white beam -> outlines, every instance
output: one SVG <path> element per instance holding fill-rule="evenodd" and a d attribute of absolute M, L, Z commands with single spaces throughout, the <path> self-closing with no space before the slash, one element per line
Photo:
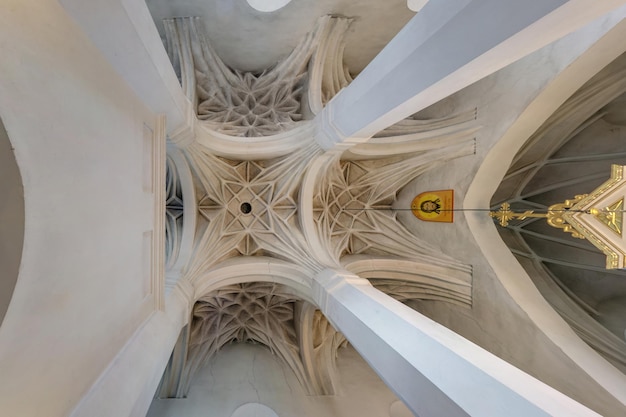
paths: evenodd
<path fill-rule="evenodd" d="M 318 116 L 319 131 L 316 138 L 324 149 L 343 149 L 366 140 L 381 130 L 433 104 L 515 61 L 572 32 L 599 17 L 626 3 L 626 0 L 527 0 L 441 0 L 430 2 L 412 19 L 351 84 L 337 95 Z"/>
<path fill-rule="evenodd" d="M 193 128 L 190 115 L 194 115 L 189 100 L 185 97 L 146 4 L 144 0 L 95 0 L 86 2 L 82 0 L 59 0 L 59 2 L 106 58 L 109 63 L 122 77 L 135 93 L 152 112 L 167 115 L 167 132 L 171 135 L 183 129 L 189 130 Z"/>
<path fill-rule="evenodd" d="M 147 413 L 163 373 L 182 328 L 189 322 L 189 301 L 190 291 L 187 283 L 181 283 L 168 295 L 165 311 L 156 312 L 139 328 L 83 397 L 71 413 L 69 417 L 107 417 L 114 416 L 143 417 Z"/>
<path fill-rule="evenodd" d="M 524 417 L 558 415 L 563 416 L 599 416 L 596 413 L 453 332 L 372 287 L 368 281 L 348 272 L 325 269 L 314 278 L 313 291 L 317 304 L 335 328 L 342 332 L 354 347 L 395 393 L 419 416 L 463 416 L 468 415 L 486 417 L 514 416 Z"/>

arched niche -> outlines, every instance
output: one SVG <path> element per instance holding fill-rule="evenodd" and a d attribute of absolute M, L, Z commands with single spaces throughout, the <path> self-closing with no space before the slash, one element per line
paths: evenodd
<path fill-rule="evenodd" d="M 21 175 L 15 157 L 13 148 L 4 125 L 0 118 L 0 324 L 2 323 L 9 306 L 18 276 L 24 237 L 24 195 Z"/>
<path fill-rule="evenodd" d="M 414 414 L 410 411 L 410 410 L 402 401 L 398 400 L 392 403 L 390 407 L 390 417 L 414 417 Z"/>
<path fill-rule="evenodd" d="M 407 6 L 411 11 L 415 12 L 419 12 L 428 2 L 428 0 L 407 0 Z"/>
<path fill-rule="evenodd" d="M 584 372 L 624 405 L 626 399 L 623 388 L 624 375 L 582 340 L 541 294 L 528 273 L 502 240 L 492 219 L 477 211 L 464 213 L 469 229 L 485 258 L 508 294 L 541 332 Z M 551 115 L 589 80 L 624 52 L 623 45 L 608 46 L 611 36 L 620 36 L 624 26 L 617 26 L 606 35 L 579 55 L 570 65 L 548 82 L 507 128 L 503 133 L 499 132 L 497 143 L 488 150 L 463 199 L 462 207 L 486 209 L 508 171 L 515 156 Z"/>
<path fill-rule="evenodd" d="M 233 413 L 231 417 L 278 417 L 278 415 L 270 408 L 262 404 L 258 403 L 247 403 L 237 408 Z"/>
<path fill-rule="evenodd" d="M 278 10 L 282 8 L 288 4 L 292 0 L 247 0 L 247 3 L 253 8 L 258 11 L 263 12 L 273 12 Z"/>

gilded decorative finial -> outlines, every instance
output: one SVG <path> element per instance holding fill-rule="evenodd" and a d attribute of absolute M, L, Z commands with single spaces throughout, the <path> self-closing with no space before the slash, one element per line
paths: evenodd
<path fill-rule="evenodd" d="M 607 226 L 611 230 L 616 233 L 620 236 L 622 235 L 622 230 L 624 206 L 624 200 L 623 198 L 603 209 L 599 209 L 593 208 L 589 210 L 590 214 Z"/>
<path fill-rule="evenodd" d="M 546 218 L 548 224 L 553 227 L 559 228 L 576 238 L 586 239 L 606 255 L 606 265 L 607 269 L 626 268 L 626 238 L 623 234 L 624 201 L 626 197 L 626 179 L 624 174 L 626 166 L 612 165 L 610 179 L 588 194 L 577 195 L 572 199 L 550 206 L 539 214 L 534 210 L 518 211 L 511 210 L 510 203 L 503 203 L 498 211 L 490 211 L 490 216 L 498 220 L 501 226 L 506 227 L 514 219 L 523 220 L 527 218 Z"/>
<path fill-rule="evenodd" d="M 510 221 L 516 219 L 523 220 L 527 218 L 545 218 L 549 215 L 546 213 L 536 213 L 532 210 L 527 210 L 523 212 L 515 212 L 510 209 L 510 203 L 503 203 L 498 211 L 490 211 L 490 217 L 499 219 L 499 224 L 503 227 L 507 227 Z"/>
<path fill-rule="evenodd" d="M 535 213 L 533 209 L 520 212 L 511 211 L 509 203 L 503 203 L 498 211 L 490 211 L 490 217 L 498 219 L 500 226 L 507 227 L 510 221 L 516 219 L 523 220 L 527 218 L 546 218 L 549 225 L 554 227 L 563 229 L 563 231 L 571 233 L 573 237 L 583 239 L 585 237 L 577 231 L 563 218 L 563 214 L 569 210 L 574 205 L 588 195 L 577 195 L 573 200 L 565 200 L 565 202 L 551 205 L 546 213 Z"/>
<path fill-rule="evenodd" d="M 576 195 L 572 200 L 565 200 L 565 202 L 552 205 L 548 208 L 548 212 L 546 215 L 548 224 L 553 227 L 563 229 L 564 232 L 571 233 L 572 237 L 581 239 L 585 239 L 584 235 L 580 233 L 572 225 L 568 223 L 564 216 L 573 206 L 584 198 L 588 196 L 588 194 L 584 194 L 580 195 Z"/>
<path fill-rule="evenodd" d="M 498 219 L 500 226 L 507 227 L 510 221 L 516 219 L 523 220 L 527 218 L 546 218 L 549 225 L 553 227 L 563 229 L 564 232 L 571 233 L 574 238 L 585 239 L 585 236 L 568 223 L 564 216 L 573 206 L 589 195 L 584 194 L 582 195 L 576 195 L 572 200 L 565 200 L 565 202 L 552 205 L 549 207 L 546 213 L 536 213 L 532 210 L 528 210 L 521 212 L 511 211 L 509 203 L 503 203 L 498 211 L 490 211 L 490 217 Z M 621 236 L 622 232 L 622 224 L 624 199 L 621 199 L 603 209 L 591 208 L 583 212 L 592 215 L 616 233 Z"/>

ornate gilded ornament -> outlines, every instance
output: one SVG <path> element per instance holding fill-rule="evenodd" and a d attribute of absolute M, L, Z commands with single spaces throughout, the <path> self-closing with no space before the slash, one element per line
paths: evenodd
<path fill-rule="evenodd" d="M 595 217 L 620 236 L 622 235 L 623 211 L 624 200 L 623 198 L 608 206 L 604 210 L 592 209 L 591 208 L 590 213 Z"/>
<path fill-rule="evenodd" d="M 563 216 L 568 211 L 587 194 L 575 196 L 573 200 L 565 200 L 565 202 L 551 205 L 546 213 L 537 213 L 533 210 L 527 210 L 523 212 L 515 212 L 510 209 L 509 203 L 503 203 L 498 211 L 491 211 L 490 216 L 497 219 L 502 227 L 507 227 L 510 221 L 516 219 L 523 220 L 527 218 L 546 218 L 549 225 L 557 228 L 561 228 L 565 232 L 571 233 L 574 238 L 584 239 L 585 237 L 581 234 L 566 221 Z"/>
<path fill-rule="evenodd" d="M 561 229 L 576 238 L 587 239 L 607 256 L 607 269 L 626 268 L 626 242 L 623 237 L 622 232 L 624 209 L 624 199 L 626 195 L 626 184 L 623 174 L 625 166 L 612 165 L 611 178 L 595 190 L 589 194 L 577 195 L 573 199 L 550 206 L 546 213 L 537 213 L 533 210 L 518 212 L 513 211 L 508 203 L 503 203 L 498 211 L 490 211 L 490 216 L 497 219 L 500 225 L 506 228 L 510 221 L 516 219 L 523 220 L 527 218 L 546 218 L 549 225 Z M 605 233 L 608 228 L 612 233 Z M 607 204 L 608 200 L 613 202 Z"/>
<path fill-rule="evenodd" d="M 411 209 L 414 216 L 423 221 L 453 223 L 454 195 L 453 190 L 439 190 L 437 191 L 432 191 L 424 192 L 415 197 L 411 205 Z"/>
<path fill-rule="evenodd" d="M 551 226 L 563 229 L 564 232 L 571 233 L 574 238 L 584 239 L 585 237 L 569 224 L 567 222 L 564 217 L 565 213 L 573 207 L 577 203 L 587 196 L 587 193 L 582 195 L 577 195 L 571 200 L 566 200 L 562 203 L 555 204 L 549 207 L 547 215 L 547 223 Z"/>

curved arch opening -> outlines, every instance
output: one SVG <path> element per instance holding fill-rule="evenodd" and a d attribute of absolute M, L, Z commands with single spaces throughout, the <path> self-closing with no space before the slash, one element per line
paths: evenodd
<path fill-rule="evenodd" d="M 262 404 L 258 403 L 247 403 L 237 408 L 233 413 L 231 417 L 279 417 L 274 410 Z"/>
<path fill-rule="evenodd" d="M 430 0 L 407 0 L 407 5 L 408 9 L 415 12 L 419 12 L 426 4 Z"/>
<path fill-rule="evenodd" d="M 252 256 L 246 257 L 229 259 L 217 265 L 206 273 L 192 281 L 194 292 L 194 303 L 207 294 L 225 286 L 255 282 L 274 282 L 283 285 L 296 297 L 314 304 L 313 300 L 310 295 L 311 289 L 311 278 L 305 269 L 296 265 L 283 261 L 263 256 Z"/>
<path fill-rule="evenodd" d="M 619 388 L 623 383 L 623 374 L 582 340 L 541 294 L 527 272 L 502 240 L 492 220 L 476 212 L 468 212 L 465 217 L 471 232 L 487 261 L 508 293 L 524 311 L 541 332 L 584 372 L 618 400 L 624 404 L 624 392 Z M 605 37 L 582 53 L 565 69 L 553 78 L 517 117 L 487 154 L 475 175 L 463 201 L 463 207 L 487 208 L 510 167 L 516 155 L 548 118 L 582 86 L 623 52 L 622 47 L 608 48 L 604 42 Z M 618 33 L 621 28 L 616 28 L 614 33 Z"/>
<path fill-rule="evenodd" d="M 17 281 L 22 254 L 24 235 L 24 195 L 22 179 L 16 160 L 14 151 L 3 123 L 0 118 L 0 194 L 3 198 L 0 198 L 0 326 L 4 318 L 9 306 L 14 290 Z"/>
<path fill-rule="evenodd" d="M 253 8 L 258 11 L 263 12 L 273 12 L 282 8 L 288 4 L 292 0 L 247 0 L 248 4 Z"/>

